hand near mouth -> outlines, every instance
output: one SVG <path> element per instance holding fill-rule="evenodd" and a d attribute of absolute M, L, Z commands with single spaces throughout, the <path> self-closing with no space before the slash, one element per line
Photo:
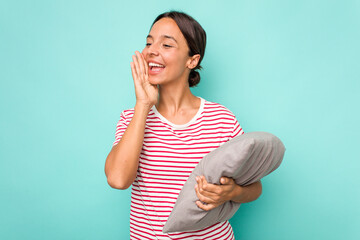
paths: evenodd
<path fill-rule="evenodd" d="M 136 98 L 136 103 L 145 105 L 145 106 L 150 108 L 157 103 L 158 99 L 158 89 L 157 85 L 151 84 L 148 80 L 149 76 L 148 71 L 148 65 L 143 55 L 139 51 L 135 51 L 135 55 L 132 56 L 133 62 L 130 63 L 131 65 L 132 76 L 134 81 Z"/>

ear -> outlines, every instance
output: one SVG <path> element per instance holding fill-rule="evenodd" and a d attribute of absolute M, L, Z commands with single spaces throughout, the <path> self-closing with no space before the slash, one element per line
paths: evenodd
<path fill-rule="evenodd" d="M 192 56 L 192 58 L 191 56 L 187 62 L 187 66 L 190 70 L 196 67 L 197 66 L 200 59 L 200 54 L 196 54 Z"/>

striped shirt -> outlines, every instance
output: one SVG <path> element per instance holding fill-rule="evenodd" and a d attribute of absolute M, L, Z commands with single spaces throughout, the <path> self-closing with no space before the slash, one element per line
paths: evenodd
<path fill-rule="evenodd" d="M 162 229 L 171 212 L 182 187 L 190 175 L 192 171 L 203 157 L 210 152 L 237 135 L 244 133 L 234 114 L 222 105 L 201 98 L 201 104 L 197 113 L 187 124 L 177 125 L 170 122 L 158 112 L 154 105 L 149 112 L 146 122 L 143 144 L 139 159 L 139 165 L 136 178 L 132 185 L 130 215 L 130 239 L 222 239 L 227 240 L 234 239 L 233 230 L 228 221 L 220 222 L 201 230 L 166 234 L 162 233 Z M 114 145 L 119 142 L 134 114 L 134 108 L 122 111 L 116 129 Z"/>

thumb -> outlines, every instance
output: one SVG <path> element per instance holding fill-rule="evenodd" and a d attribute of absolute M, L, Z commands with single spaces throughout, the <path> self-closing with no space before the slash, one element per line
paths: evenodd
<path fill-rule="evenodd" d="M 223 176 L 220 180 L 220 183 L 224 185 L 226 184 L 230 184 L 230 178 L 224 177 Z"/>

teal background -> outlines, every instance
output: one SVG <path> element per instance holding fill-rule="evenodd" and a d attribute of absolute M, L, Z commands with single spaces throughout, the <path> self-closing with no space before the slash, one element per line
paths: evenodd
<path fill-rule="evenodd" d="M 224 105 L 234 112 L 245 131 L 268 131 L 282 139 L 287 149 L 283 163 L 278 170 L 263 179 L 263 193 L 258 200 L 243 205 L 231 222 L 237 239 L 246 240 L 360 239 L 359 147 L 360 7 L 360 1 L 318 1 L 314 0 L 292 1 L 133 1 L 14 1 L 0 1 L 0 212 L 0 239 L 108 239 L 129 239 L 129 225 L 130 190 L 121 191 L 108 187 L 104 171 L 105 160 L 114 140 L 115 128 L 121 111 L 134 106 L 135 96 L 130 67 L 131 57 L 135 50 L 142 50 L 151 24 L 158 14 L 172 9 L 184 11 L 196 18 L 207 32 L 208 42 L 199 86 L 193 89 L 194 94 Z"/>

